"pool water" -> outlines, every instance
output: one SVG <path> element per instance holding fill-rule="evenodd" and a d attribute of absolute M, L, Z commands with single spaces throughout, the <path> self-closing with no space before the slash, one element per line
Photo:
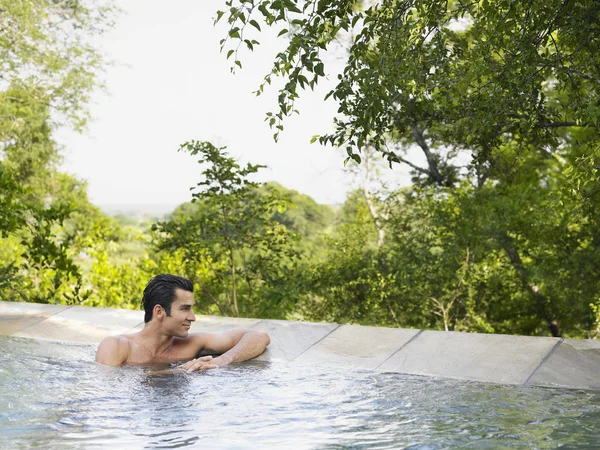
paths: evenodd
<path fill-rule="evenodd" d="M 455 381 L 357 370 L 344 371 L 282 363 L 244 362 L 197 374 L 152 375 L 139 366 L 118 369 L 102 368 L 94 363 L 95 347 L 0 337 L 0 448 L 228 448 L 360 449 L 531 448 L 600 448 L 600 392 L 517 387 Z"/>

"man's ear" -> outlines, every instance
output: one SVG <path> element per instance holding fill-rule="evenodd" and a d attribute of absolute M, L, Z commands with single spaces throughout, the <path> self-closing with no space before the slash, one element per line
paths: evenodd
<path fill-rule="evenodd" d="M 162 306 L 157 304 L 157 305 L 154 306 L 153 311 L 153 317 L 155 317 L 159 320 L 162 320 L 165 315 L 165 311 L 163 307 Z"/>

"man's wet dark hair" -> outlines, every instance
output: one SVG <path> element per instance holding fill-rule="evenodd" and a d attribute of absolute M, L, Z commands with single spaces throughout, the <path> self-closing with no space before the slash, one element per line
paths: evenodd
<path fill-rule="evenodd" d="M 161 274 L 152 278 L 145 288 L 143 294 L 142 302 L 145 312 L 144 322 L 147 323 L 152 319 L 153 310 L 155 305 L 161 305 L 169 317 L 170 315 L 172 302 L 174 301 L 176 294 L 175 292 L 177 288 L 182 289 L 186 291 L 193 292 L 193 283 L 189 280 L 179 276 L 167 274 Z"/>

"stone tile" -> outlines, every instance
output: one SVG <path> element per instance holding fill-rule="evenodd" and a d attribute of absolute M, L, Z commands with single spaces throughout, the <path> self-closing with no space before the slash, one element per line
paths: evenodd
<path fill-rule="evenodd" d="M 124 327 L 128 329 L 142 323 L 144 318 L 144 312 L 140 310 L 134 310 L 107 308 L 98 308 L 82 306 L 74 306 L 60 313 L 56 316 L 69 320 L 75 320 L 89 323 L 100 326 L 120 328 Z"/>
<path fill-rule="evenodd" d="M 268 332 L 271 342 L 265 353 L 254 359 L 266 361 L 273 359 L 282 359 L 292 361 L 333 330 L 340 325 L 325 323 L 309 323 L 279 320 L 265 320 L 258 323 L 253 329 Z"/>
<path fill-rule="evenodd" d="M 564 387 L 600 390 L 600 341 L 591 340 L 566 339 L 535 373 L 527 383 L 531 385 L 553 387 Z"/>
<path fill-rule="evenodd" d="M 0 335 L 11 335 L 50 317 L 48 314 L 0 314 Z"/>
<path fill-rule="evenodd" d="M 63 305 L 56 305 L 35 303 L 19 302 L 14 302 L 0 301 L 0 314 L 4 315 L 7 314 L 46 314 L 49 316 L 60 312 L 70 308 L 69 306 Z"/>
<path fill-rule="evenodd" d="M 190 329 L 191 332 L 215 332 L 243 328 L 251 328 L 262 319 L 237 318 L 216 316 L 208 316 L 196 315 L 196 321 L 192 325 Z M 143 321 L 127 331 L 126 334 L 138 332 L 144 328 L 144 323 Z"/>
<path fill-rule="evenodd" d="M 56 314 L 69 308 L 69 306 L 31 303 L 21 302 L 12 302 L 0 301 L 0 335 L 11 335 L 40 322 Z"/>
<path fill-rule="evenodd" d="M 208 332 L 229 330 L 238 328 L 251 328 L 261 321 L 261 319 L 249 318 L 221 317 L 223 316 L 210 316 L 196 315 L 196 320 L 192 325 L 190 331 L 195 332 L 201 332 L 206 331 Z"/>
<path fill-rule="evenodd" d="M 386 372 L 396 372 L 507 384 L 523 384 L 557 343 L 559 338 L 533 337 L 450 332 L 425 331 L 376 370 Z"/>
<path fill-rule="evenodd" d="M 111 335 L 123 333 L 128 328 L 108 328 L 100 326 L 95 326 L 87 322 L 71 320 L 66 320 L 59 317 L 50 317 L 50 318 L 12 335 L 15 336 L 42 340 L 61 341 L 88 344 L 99 343 L 103 338 Z"/>
<path fill-rule="evenodd" d="M 143 322 L 143 311 L 138 311 L 102 308 L 95 308 L 79 306 L 73 306 L 41 322 L 14 334 L 14 336 L 48 340 L 64 341 L 82 343 L 97 343 L 107 336 L 124 333 Z"/>
<path fill-rule="evenodd" d="M 373 327 L 353 325 L 342 325 L 300 356 L 296 361 L 304 363 L 315 363 L 323 366 L 350 367 L 360 369 L 374 369 L 385 361 L 420 331 L 415 329 L 408 329 Z"/>
<path fill-rule="evenodd" d="M 244 317 L 233 317 L 211 316 L 196 316 L 196 320 L 192 325 L 191 331 L 219 331 L 230 330 L 234 328 L 251 328 L 262 320 L 260 319 L 248 319 Z"/>

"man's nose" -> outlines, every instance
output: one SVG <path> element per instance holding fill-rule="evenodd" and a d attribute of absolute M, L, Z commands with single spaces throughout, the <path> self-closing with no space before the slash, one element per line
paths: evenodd
<path fill-rule="evenodd" d="M 188 319 L 189 320 L 192 322 L 196 320 L 195 314 L 191 311 L 189 316 Z"/>

